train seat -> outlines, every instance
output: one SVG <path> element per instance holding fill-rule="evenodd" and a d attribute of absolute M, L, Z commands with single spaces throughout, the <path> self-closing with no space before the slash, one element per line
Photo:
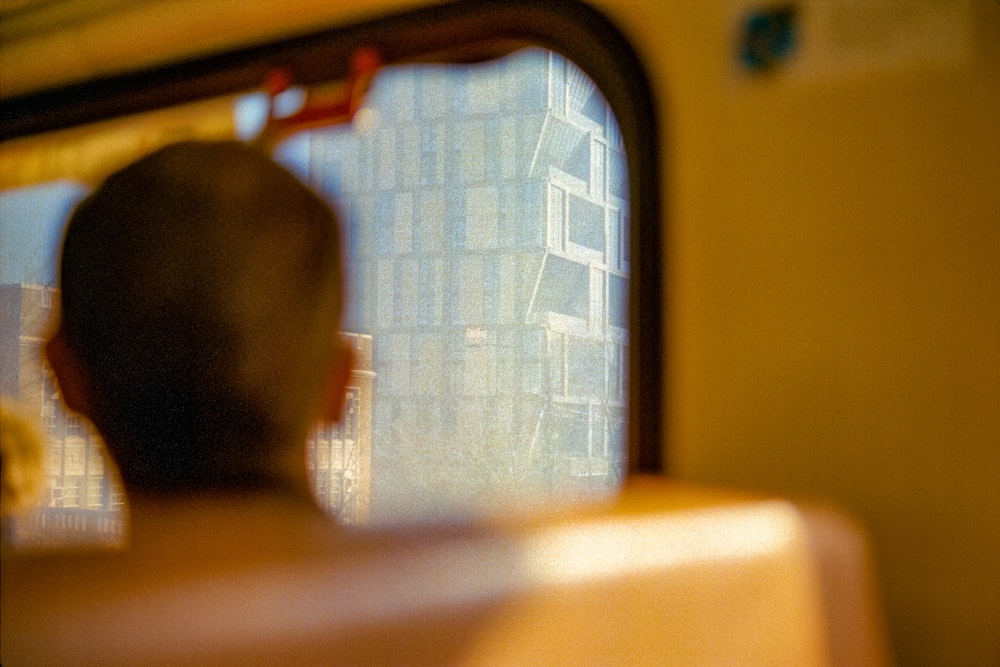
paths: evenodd
<path fill-rule="evenodd" d="M 247 557 L 199 568 L 182 547 L 164 561 L 166 570 L 151 574 L 130 563 L 128 554 L 64 555 L 30 559 L 5 569 L 0 657 L 4 664 L 449 664 L 486 665 L 535 664 L 665 664 L 874 665 L 886 662 L 863 532 L 834 511 L 637 477 L 610 504 L 459 526 L 407 530 L 348 532 L 330 553 L 289 551 L 283 558 Z"/>
<path fill-rule="evenodd" d="M 648 478 L 635 478 L 616 504 L 601 513 L 549 525 L 525 535 L 520 543 L 535 583 L 508 602 L 473 643 L 472 664 L 825 665 L 884 665 L 890 663 L 870 548 L 863 528 L 834 507 L 766 498 Z"/>

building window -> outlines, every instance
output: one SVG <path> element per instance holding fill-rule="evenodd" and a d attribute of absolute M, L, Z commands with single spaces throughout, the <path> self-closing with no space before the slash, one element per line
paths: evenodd
<path fill-rule="evenodd" d="M 56 389 L 54 380 L 49 373 L 43 371 L 42 378 L 42 396 L 40 404 L 41 411 L 42 425 L 46 432 L 50 434 L 57 434 L 59 430 L 59 418 L 61 410 L 61 404 L 59 395 Z"/>
<path fill-rule="evenodd" d="M 432 186 L 437 184 L 438 164 L 437 132 L 435 126 L 426 126 L 419 129 L 420 135 L 420 184 L 423 186 Z"/>
<path fill-rule="evenodd" d="M 557 250 L 565 249 L 567 211 L 566 210 L 566 194 L 565 190 L 555 185 L 550 184 L 548 188 L 547 224 L 548 234 L 548 247 Z"/>
<path fill-rule="evenodd" d="M 580 197 L 571 195 L 569 199 L 568 215 L 569 223 L 569 237 L 572 242 L 604 253 L 605 247 L 606 225 L 604 207 Z"/>
<path fill-rule="evenodd" d="M 431 260 L 422 260 L 419 267 L 418 288 L 417 319 L 419 325 L 430 325 L 440 320 L 438 295 L 440 291 L 439 286 L 439 278 L 437 268 L 438 262 Z"/>

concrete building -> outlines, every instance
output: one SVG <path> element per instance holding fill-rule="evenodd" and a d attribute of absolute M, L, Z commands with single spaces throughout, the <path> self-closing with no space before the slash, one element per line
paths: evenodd
<path fill-rule="evenodd" d="M 121 504 L 122 499 L 102 457 L 103 446 L 85 421 L 68 411 L 62 403 L 54 377 L 42 361 L 41 355 L 45 332 L 51 321 L 52 309 L 58 306 L 59 291 L 47 286 L 27 284 L 8 284 L 0 286 L 0 377 L 0 391 L 6 397 L 16 399 L 29 413 L 37 416 L 48 440 L 46 505 L 50 507 L 108 509 Z"/>
<path fill-rule="evenodd" d="M 0 392 L 5 400 L 15 400 L 29 417 L 36 417 L 46 440 L 45 484 L 37 512 L 20 518 L 13 539 L 26 544 L 92 542 L 112 542 L 120 538 L 123 528 L 122 507 L 124 500 L 121 488 L 103 457 L 104 445 L 87 422 L 68 411 L 62 403 L 54 377 L 42 361 L 42 350 L 46 328 L 50 325 L 53 309 L 58 307 L 59 291 L 48 286 L 16 283 L 0 285 Z"/>
<path fill-rule="evenodd" d="M 354 311 L 348 326 L 374 336 L 374 369 L 378 375 L 372 459 L 375 514 L 445 501 L 465 507 L 487 504 L 498 494 L 542 495 L 613 489 L 624 470 L 625 377 L 629 207 L 626 162 L 617 125 L 600 93 L 580 70 L 555 54 L 531 50 L 496 63 L 461 69 L 414 67 L 383 72 L 355 125 L 359 132 L 318 132 L 309 139 L 309 179 L 340 201 L 349 234 Z"/>
<path fill-rule="evenodd" d="M 340 424 L 317 428 L 307 442 L 307 467 L 315 496 L 319 505 L 346 523 L 365 524 L 370 517 L 371 491 L 372 405 L 375 375 L 372 371 L 372 336 L 344 332 L 343 336 L 353 348 L 355 365 L 348 388 L 344 416 Z"/>
<path fill-rule="evenodd" d="M 30 284 L 0 284 L 0 393 L 5 401 L 15 400 L 24 412 L 37 417 L 46 439 L 46 486 L 35 513 L 19 518 L 13 539 L 22 544 L 115 542 L 122 536 L 124 527 L 124 495 L 117 477 L 104 459 L 104 444 L 86 421 L 70 413 L 62 402 L 53 376 L 41 359 L 44 336 L 54 308 L 58 307 L 59 290 L 50 287 Z M 372 337 L 344 333 L 354 349 L 356 365 L 348 392 L 348 406 L 343 424 L 314 431 L 308 442 L 307 466 L 319 505 L 349 523 L 361 523 L 368 519 L 371 492 L 370 469 L 372 396 L 374 376 L 371 364 Z"/>

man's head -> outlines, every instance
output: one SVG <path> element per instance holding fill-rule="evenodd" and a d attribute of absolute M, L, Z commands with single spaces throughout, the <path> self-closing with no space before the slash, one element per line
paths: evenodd
<path fill-rule="evenodd" d="M 249 146 L 233 143 L 176 143 L 115 173 L 76 209 L 66 230 L 61 263 L 61 324 L 47 350 L 69 403 L 89 415 L 103 435 L 128 487 L 160 491 L 242 487 L 273 482 L 272 474 L 300 448 L 310 423 L 319 416 L 337 417 L 347 373 L 337 333 L 342 295 L 337 221 L 325 203 L 271 159 Z"/>

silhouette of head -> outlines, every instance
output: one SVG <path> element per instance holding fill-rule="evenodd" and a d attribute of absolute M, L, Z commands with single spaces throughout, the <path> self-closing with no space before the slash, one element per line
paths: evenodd
<path fill-rule="evenodd" d="M 113 174 L 75 210 L 66 230 L 61 263 L 61 333 L 87 384 L 88 414 L 104 437 L 127 487 L 166 491 L 242 487 L 271 483 L 278 461 L 300 446 L 322 401 L 328 371 L 336 361 L 342 286 L 337 222 L 329 207 L 300 181 L 260 151 L 237 142 L 172 144 Z"/>

